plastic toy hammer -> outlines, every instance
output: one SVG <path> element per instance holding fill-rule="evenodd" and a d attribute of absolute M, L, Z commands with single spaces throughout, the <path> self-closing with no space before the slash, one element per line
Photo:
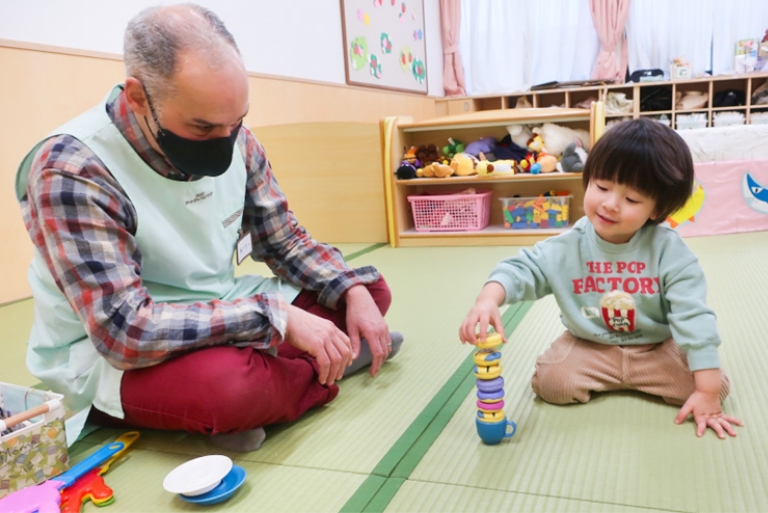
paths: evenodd
<path fill-rule="evenodd" d="M 24 488 L 11 493 L 0 500 L 0 513 L 56 513 L 60 512 L 61 497 L 60 490 L 69 486 L 86 473 L 95 468 L 99 467 L 117 453 L 123 449 L 124 444 L 120 442 L 114 442 L 101 448 L 65 472 L 40 484 Z"/>
<path fill-rule="evenodd" d="M 123 455 L 134 441 L 138 439 L 141 434 L 137 431 L 132 431 L 123 434 L 115 440 L 124 444 L 123 448 L 101 466 L 88 472 L 71 485 L 61 491 L 61 513 L 79 513 L 83 505 L 89 500 L 98 506 L 105 506 L 114 502 L 114 492 L 105 482 L 103 476 L 114 462 Z"/>

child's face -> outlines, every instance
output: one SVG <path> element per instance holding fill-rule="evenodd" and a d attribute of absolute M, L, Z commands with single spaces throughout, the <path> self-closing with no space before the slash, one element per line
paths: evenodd
<path fill-rule="evenodd" d="M 584 202 L 585 213 L 600 237 L 608 242 L 615 244 L 627 243 L 635 233 L 650 219 L 655 219 L 656 201 L 635 189 L 610 180 L 591 180 L 585 193 Z"/>

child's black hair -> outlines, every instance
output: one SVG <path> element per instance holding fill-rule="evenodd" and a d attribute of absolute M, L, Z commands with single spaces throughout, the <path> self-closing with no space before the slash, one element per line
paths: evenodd
<path fill-rule="evenodd" d="M 655 120 L 643 118 L 620 122 L 606 130 L 603 136 L 595 143 L 588 155 L 583 172 L 583 183 L 586 190 L 591 180 L 607 180 L 631 187 L 656 200 L 655 219 L 651 223 L 661 223 L 671 214 L 683 207 L 693 190 L 694 169 L 690 149 L 682 138 L 672 129 Z"/>

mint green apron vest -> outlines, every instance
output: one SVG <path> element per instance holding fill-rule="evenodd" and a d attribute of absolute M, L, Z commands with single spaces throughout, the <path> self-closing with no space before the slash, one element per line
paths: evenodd
<path fill-rule="evenodd" d="M 216 299 L 228 300 L 268 292 L 282 292 L 287 302 L 293 301 L 300 290 L 278 279 L 249 275 L 235 278 L 233 256 L 242 220 L 247 175 L 244 161 L 237 147 L 230 168 L 218 178 L 207 177 L 191 182 L 172 181 L 159 175 L 140 158 L 106 114 L 106 104 L 121 91 L 117 85 L 102 104 L 88 111 L 48 135 L 70 134 L 84 143 L 99 157 L 130 198 L 138 217 L 136 240 L 143 256 L 142 282 L 155 302 L 191 303 Z M 120 397 L 120 382 L 123 372 L 111 366 L 97 351 L 93 342 L 88 339 L 82 324 L 57 286 L 40 252 L 36 250 L 29 271 L 29 282 L 34 295 L 35 313 L 27 354 L 27 365 L 32 373 L 53 390 L 64 394 L 67 407 L 75 413 L 66 423 L 68 444 L 73 443 L 81 432 L 91 405 L 117 418 L 124 418 Z M 30 166 L 36 147 L 24 160 L 17 173 L 17 194 L 20 199 L 25 194 Z M 113 257 L 107 252 L 103 258 L 108 262 Z"/>

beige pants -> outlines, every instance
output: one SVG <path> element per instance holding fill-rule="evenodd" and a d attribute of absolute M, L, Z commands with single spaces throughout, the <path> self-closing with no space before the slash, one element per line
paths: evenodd
<path fill-rule="evenodd" d="M 536 369 L 531 382 L 534 392 L 545 401 L 554 404 L 585 403 L 589 401 L 591 392 L 603 392 L 623 390 L 634 390 L 660 397 L 668 403 L 681 406 L 696 389 L 693 374 L 689 369 L 686 356 L 671 338 L 661 343 L 655 344 L 616 346 L 600 344 L 578 338 L 566 331 L 536 360 Z M 721 402 L 728 396 L 730 386 L 728 377 L 721 371 L 722 383 L 720 398 Z"/>

